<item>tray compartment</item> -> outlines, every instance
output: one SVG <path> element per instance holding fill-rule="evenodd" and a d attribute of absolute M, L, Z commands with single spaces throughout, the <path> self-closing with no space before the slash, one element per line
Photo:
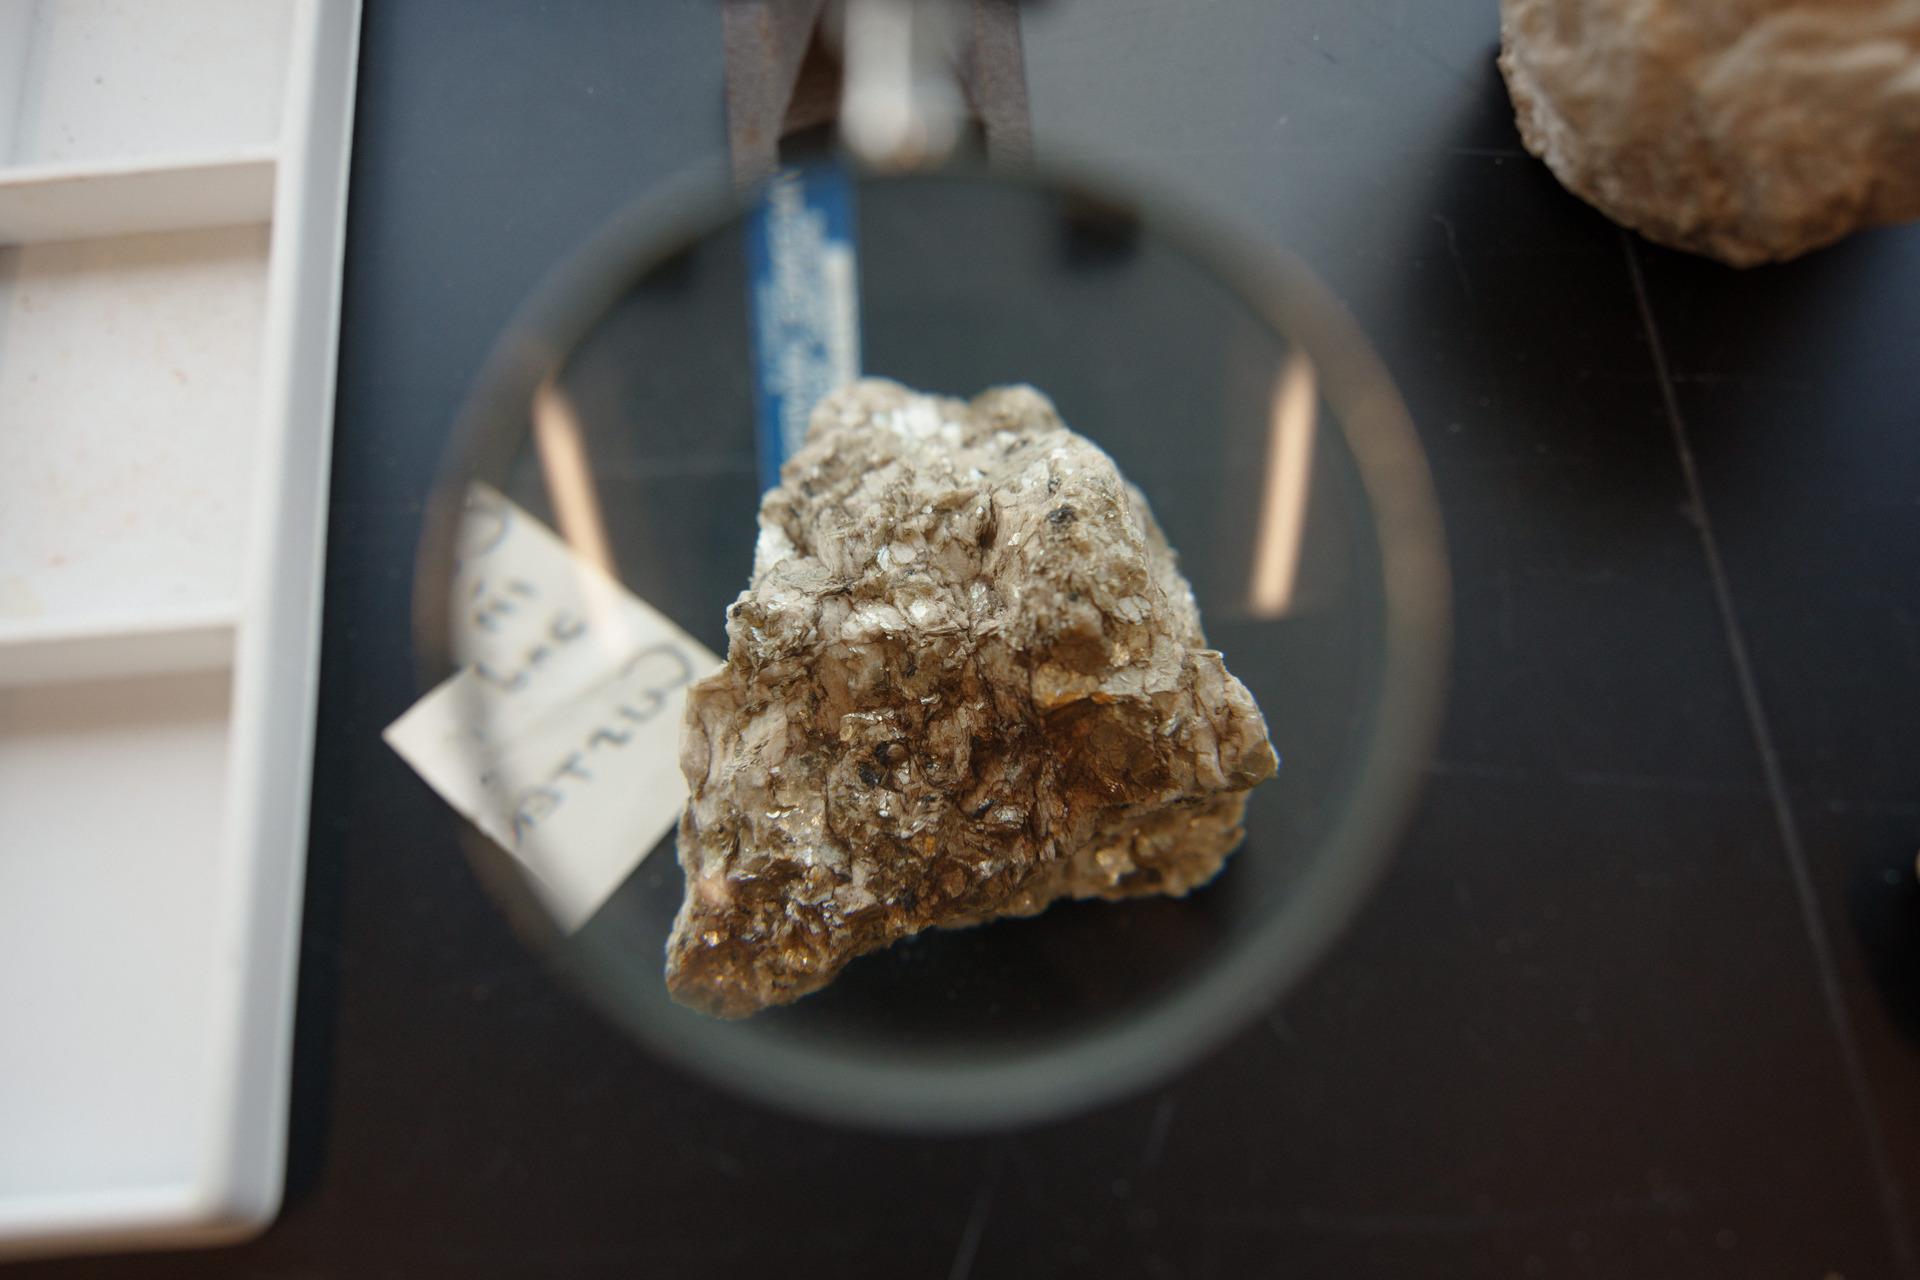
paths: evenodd
<path fill-rule="evenodd" d="M 259 404 L 258 373 L 268 242 L 267 228 L 255 226 L 0 248 L 0 534 L 0 665 L 8 643 L 74 630 L 174 629 L 237 613 Z"/>
<path fill-rule="evenodd" d="M 0 7 L 0 166 L 25 166 L 220 153 L 272 144 L 278 137 L 294 12 L 293 0 L 10 0 Z"/>
<path fill-rule="evenodd" d="M 0 814 L 6 814 L 6 841 L 0 844 L 0 935 L 8 939 L 8 955 L 58 959 L 92 939 L 92 954 L 85 964 L 0 966 L 0 1005 L 9 1019 L 0 1043 L 0 1210 L 16 1195 L 51 1198 L 132 1188 L 190 1187 L 201 1177 L 200 1132 L 215 1098 L 203 1094 L 218 978 L 221 903 L 203 891 L 230 852 L 223 838 L 228 763 L 230 676 L 216 670 L 187 676 L 141 677 L 0 689 Z M 205 1007 L 182 1005 L 183 990 L 209 993 Z"/>

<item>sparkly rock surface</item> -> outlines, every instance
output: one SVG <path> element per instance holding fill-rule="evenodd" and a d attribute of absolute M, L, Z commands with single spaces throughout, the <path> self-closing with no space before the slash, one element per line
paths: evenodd
<path fill-rule="evenodd" d="M 1565 186 L 1612 218 L 1660 243 L 1741 266 L 1790 258 L 1862 227 L 1920 218 L 1920 0 L 1502 0 L 1502 66 L 1524 141 Z"/>
<path fill-rule="evenodd" d="M 751 585 L 728 611 L 728 665 L 690 692 L 681 758 L 691 794 L 678 839 L 687 892 L 667 946 L 667 981 L 676 1000 L 715 1015 L 737 1018 L 822 988 L 852 958 L 922 930 L 1037 913 L 1056 899 L 1185 893 L 1211 878 L 1241 839 L 1245 792 L 1277 769 L 1258 706 L 1205 643 L 1192 593 L 1145 501 L 1098 448 L 1065 427 L 1048 399 L 1029 387 L 995 388 L 969 402 L 923 396 L 891 382 L 867 379 L 835 393 L 815 411 L 807 440 L 763 502 Z"/>

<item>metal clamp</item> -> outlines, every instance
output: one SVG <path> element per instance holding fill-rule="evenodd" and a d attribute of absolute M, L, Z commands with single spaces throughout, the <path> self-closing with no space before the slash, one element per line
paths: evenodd
<path fill-rule="evenodd" d="M 970 122 L 977 127 L 988 155 L 996 164 L 1023 165 L 1031 158 L 1031 134 L 1017 0 L 723 0 L 728 132 L 735 182 L 744 188 L 774 170 L 782 138 L 835 121 L 843 142 L 867 163 L 880 168 L 910 168 L 938 164 L 960 145 Z"/>

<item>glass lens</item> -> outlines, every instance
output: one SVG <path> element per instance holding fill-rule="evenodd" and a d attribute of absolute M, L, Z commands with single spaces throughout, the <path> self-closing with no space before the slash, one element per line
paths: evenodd
<path fill-rule="evenodd" d="M 1032 1118 L 1095 1102 L 1173 1070 L 1261 1009 L 1329 942 L 1371 882 L 1424 760 L 1446 643 L 1444 562 L 1422 461 L 1391 386 L 1345 320 L 1297 268 L 1210 231 L 1082 186 L 942 174 L 855 181 L 863 372 L 960 398 L 1008 382 L 1037 386 L 1145 492 L 1195 590 L 1209 641 L 1260 702 L 1283 767 L 1251 796 L 1246 842 L 1215 881 L 1185 898 L 1055 904 L 1039 917 L 923 934 L 853 962 L 827 990 L 737 1023 L 720 1023 L 673 1005 L 662 984 L 663 947 L 683 889 L 670 833 L 582 926 L 555 920 L 517 862 L 476 836 L 475 863 L 530 936 L 609 1013 L 651 1045 L 753 1093 L 796 1108 L 877 1123 L 950 1129 Z M 467 504 L 476 481 L 499 491 L 717 654 L 725 654 L 725 611 L 749 577 L 759 492 L 745 227 L 737 214 L 676 220 L 654 211 L 624 220 L 564 269 L 503 343 L 458 435 L 421 572 L 422 632 L 435 682 L 481 642 L 460 555 L 490 536 L 489 509 Z M 496 757 L 478 763 L 506 793 L 539 785 Z M 614 646 L 607 632 L 582 627 L 581 644 Z M 685 675 L 664 665 L 647 678 L 670 685 Z M 530 730 L 497 724 L 488 741 Z M 499 715 L 482 699 L 472 717 Z"/>

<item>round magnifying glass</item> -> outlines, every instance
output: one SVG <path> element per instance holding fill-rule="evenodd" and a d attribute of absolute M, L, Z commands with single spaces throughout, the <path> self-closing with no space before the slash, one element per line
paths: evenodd
<path fill-rule="evenodd" d="M 673 724 L 613 723 L 614 733 L 653 734 L 647 760 L 586 739 L 598 726 L 510 696 L 543 680 L 542 661 L 575 674 L 563 695 L 592 697 L 592 673 L 628 672 L 627 707 L 668 701 L 700 672 L 660 655 L 636 664 L 634 634 L 596 615 L 632 596 L 718 656 L 726 653 L 726 612 L 749 579 L 763 489 L 747 204 L 725 194 L 663 197 L 617 220 L 557 271 L 500 342 L 455 432 L 418 571 L 419 642 L 430 687 L 464 671 L 467 767 L 500 806 L 489 836 L 468 830 L 473 865 L 527 937 L 606 1014 L 654 1050 L 735 1089 L 790 1109 L 843 1121 L 926 1130 L 972 1129 L 1058 1116 L 1164 1079 L 1268 1007 L 1324 952 L 1377 877 L 1424 769 L 1438 714 L 1448 634 L 1446 564 L 1425 461 L 1392 383 L 1349 319 L 1298 264 L 1214 226 L 1076 179 L 955 171 L 850 177 L 862 372 L 963 399 L 1009 383 L 1036 387 L 1145 494 L 1192 587 L 1208 640 L 1260 704 L 1282 768 L 1250 794 L 1243 845 L 1211 882 L 1184 896 L 1058 902 L 1035 917 L 925 932 L 852 961 L 825 990 L 734 1022 L 677 1005 L 663 980 L 664 949 L 685 889 L 673 834 L 660 835 L 660 804 L 678 805 Z M 564 805 L 588 815 L 574 849 L 513 847 Z M 540 533 L 562 556 L 490 566 L 511 528 Z M 578 872 L 601 886 L 580 896 L 558 882 Z"/>

